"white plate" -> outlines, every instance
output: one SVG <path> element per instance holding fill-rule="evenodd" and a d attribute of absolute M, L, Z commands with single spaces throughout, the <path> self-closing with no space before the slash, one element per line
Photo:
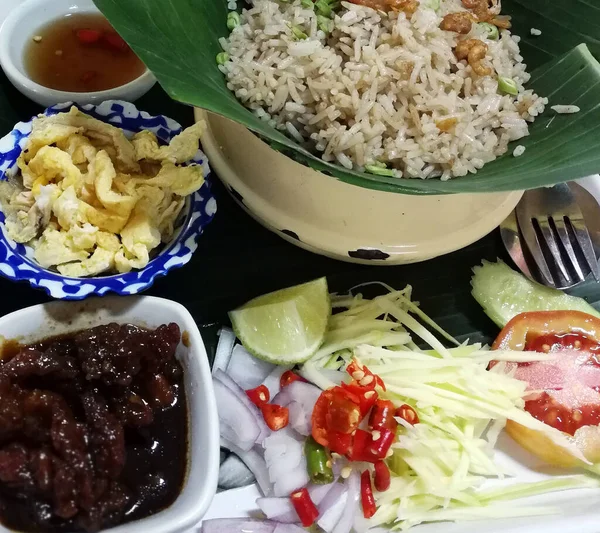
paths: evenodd
<path fill-rule="evenodd" d="M 516 518 L 474 521 L 450 522 L 438 522 L 416 526 L 408 531 L 416 533 L 594 533 L 600 532 L 600 489 L 578 489 L 554 493 L 508 502 L 509 505 L 555 507 L 561 510 L 561 514 L 514 519 Z M 496 457 L 498 463 L 505 466 L 514 476 L 506 480 L 490 482 L 489 486 L 506 486 L 519 482 L 529 482 L 552 478 L 558 476 L 540 472 L 545 468 L 541 461 L 515 444 L 507 435 L 502 434 L 498 443 Z M 211 506 L 204 519 L 258 516 L 260 512 L 254 501 L 261 495 L 256 485 L 222 492 L 216 495 Z M 370 531 L 384 532 L 389 530 L 379 528 Z M 560 474 L 574 474 L 578 472 L 564 471 Z"/>

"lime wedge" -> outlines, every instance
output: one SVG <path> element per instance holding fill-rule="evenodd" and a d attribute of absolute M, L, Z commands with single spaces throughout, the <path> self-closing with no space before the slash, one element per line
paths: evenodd
<path fill-rule="evenodd" d="M 246 349 L 258 358 L 277 364 L 294 364 L 304 362 L 317 351 L 323 341 L 331 309 L 326 278 L 321 278 L 313 281 L 267 294 L 254 299 L 229 314 L 235 333 Z"/>

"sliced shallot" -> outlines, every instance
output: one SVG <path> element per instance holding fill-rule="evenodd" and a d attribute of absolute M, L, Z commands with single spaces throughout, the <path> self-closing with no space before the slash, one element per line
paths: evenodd
<path fill-rule="evenodd" d="M 263 442 L 264 455 L 269 474 L 269 478 L 274 485 L 274 496 L 288 496 L 294 491 L 306 486 L 309 481 L 309 476 L 307 470 L 306 459 L 303 452 L 303 444 L 288 434 L 276 432 L 267 437 Z"/>
<path fill-rule="evenodd" d="M 332 533 L 350 533 L 354 522 L 354 516 L 358 509 L 360 496 L 360 476 L 357 471 L 353 471 L 350 475 L 347 481 L 347 498 L 346 505 L 340 518 L 340 519 L 332 531 Z"/>
<path fill-rule="evenodd" d="M 254 475 L 258 485 L 265 496 L 271 495 L 273 488 L 269 479 L 269 475 L 266 463 L 261 453 L 260 453 L 254 448 L 247 451 L 242 450 L 234 444 L 221 437 L 221 446 L 236 454 L 246 465 Z"/>
<path fill-rule="evenodd" d="M 212 519 L 203 521 L 200 531 L 202 533 L 273 533 L 277 523 L 264 520 L 245 518 L 231 518 L 229 519 Z"/>
<path fill-rule="evenodd" d="M 256 441 L 257 444 L 262 444 L 263 440 L 272 432 L 268 427 L 260 410 L 248 397 L 245 391 L 229 376 L 224 371 L 219 370 L 214 373 L 214 379 L 218 380 L 235 394 L 240 400 L 254 415 L 256 422 L 259 427 L 260 431 Z"/>
<path fill-rule="evenodd" d="M 213 379 L 213 384 L 216 400 L 220 425 L 220 435 L 228 440 L 244 451 L 250 450 L 254 445 L 260 434 L 260 428 L 256 416 L 244 403 L 240 398 L 220 381 L 217 379 Z"/>
<path fill-rule="evenodd" d="M 217 370 L 225 371 L 227 368 L 230 361 L 235 343 L 236 337 L 234 333 L 230 328 L 224 327 L 223 326 L 219 332 L 219 337 L 212 368 L 212 374 L 214 375 Z"/>
<path fill-rule="evenodd" d="M 275 365 L 261 360 L 255 357 L 246 350 L 242 345 L 239 344 L 234 346 L 231 358 L 228 365 L 226 373 L 245 390 L 254 388 L 261 384 L 273 370 Z"/>
<path fill-rule="evenodd" d="M 219 471 L 218 486 L 226 490 L 246 486 L 253 483 L 255 481 L 255 477 L 244 462 L 235 454 L 231 454 L 221 465 Z"/>
<path fill-rule="evenodd" d="M 347 488 L 343 485 L 337 484 L 336 488 L 332 489 L 319 506 L 320 517 L 317 522 L 318 526 L 327 533 L 331 533 L 340 520 L 345 510 L 348 497 L 348 493 Z"/>
<path fill-rule="evenodd" d="M 266 386 L 269 390 L 272 399 L 279 393 L 281 388 L 280 385 L 281 376 L 292 367 L 290 366 L 276 365 L 270 374 L 265 379 L 262 384 Z"/>
<path fill-rule="evenodd" d="M 290 425 L 302 435 L 307 436 L 311 434 L 311 425 L 312 413 L 316 402 L 322 391 L 317 387 L 309 383 L 299 381 L 295 381 L 279 392 L 272 401 L 276 404 L 289 407 L 290 413 Z"/>
<path fill-rule="evenodd" d="M 298 516 L 293 506 L 289 497 L 275 497 L 271 498 L 257 498 L 256 503 L 266 517 L 277 522 L 288 523 L 295 523 L 299 522 Z"/>

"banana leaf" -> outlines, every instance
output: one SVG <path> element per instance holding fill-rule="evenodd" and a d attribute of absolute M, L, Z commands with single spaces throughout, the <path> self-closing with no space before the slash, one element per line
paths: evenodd
<path fill-rule="evenodd" d="M 510 153 L 487 165 L 476 174 L 457 178 L 444 182 L 438 179 L 403 179 L 383 177 L 357 171 L 348 171 L 337 165 L 325 162 L 258 118 L 240 104 L 229 90 L 214 58 L 221 50 L 217 40 L 226 35 L 227 0 L 94 0 L 97 6 L 153 72 L 169 95 L 178 101 L 206 109 L 242 124 L 258 134 L 278 150 L 300 162 L 348 183 L 367 188 L 407 194 L 441 194 L 467 192 L 486 192 L 528 189 L 576 179 L 600 171 L 600 62 L 600 4 L 595 0 L 503 0 L 503 13 L 513 16 L 513 32 L 522 37 L 521 52 L 533 75 L 528 87 L 550 99 L 550 105 L 572 104 L 581 107 L 581 113 L 557 116 L 549 108 L 530 128 L 530 136 L 517 142 L 527 147 L 524 155 L 516 160 Z M 530 28 L 540 28 L 542 36 L 531 36 Z"/>

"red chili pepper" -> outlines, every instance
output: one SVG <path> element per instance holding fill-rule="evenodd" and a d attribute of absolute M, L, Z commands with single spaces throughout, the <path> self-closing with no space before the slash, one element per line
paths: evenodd
<path fill-rule="evenodd" d="M 301 522 L 304 527 L 310 527 L 315 522 L 319 515 L 319 511 L 312 500 L 306 488 L 303 488 L 292 493 L 290 497 L 292 503 Z"/>
<path fill-rule="evenodd" d="M 329 431 L 327 435 L 328 443 L 328 448 L 333 452 L 335 452 L 341 455 L 346 455 L 349 451 L 352 445 L 353 439 L 352 435 L 333 431 Z"/>
<path fill-rule="evenodd" d="M 391 476 L 390 471 L 386 463 L 382 461 L 378 461 L 380 462 L 375 463 L 374 482 L 375 487 L 379 492 L 383 492 L 389 489 L 391 482 Z"/>
<path fill-rule="evenodd" d="M 250 400 L 258 407 L 260 407 L 265 404 L 269 402 L 270 398 L 270 393 L 268 389 L 265 385 L 261 385 L 255 388 L 245 391 Z"/>
<path fill-rule="evenodd" d="M 373 430 L 378 430 L 382 428 L 387 428 L 394 431 L 397 429 L 398 424 L 394 418 L 395 414 L 395 408 L 393 402 L 389 400 L 380 400 L 382 399 L 376 401 L 375 405 L 374 405 L 369 418 L 369 428 Z"/>
<path fill-rule="evenodd" d="M 385 386 L 381 377 L 371 372 L 366 366 L 362 365 L 354 358 L 347 367 L 346 370 L 356 383 L 358 385 L 364 389 L 374 390 L 376 386 L 380 386 L 385 391 Z"/>
<path fill-rule="evenodd" d="M 360 416 L 364 418 L 368 413 L 377 400 L 378 396 L 376 391 L 366 389 L 358 384 L 358 383 L 354 381 L 350 384 L 342 383 L 340 387 L 357 399 L 361 414 Z"/>
<path fill-rule="evenodd" d="M 415 410 L 409 404 L 404 404 L 395 410 L 395 416 L 403 419 L 409 423 L 413 425 L 419 423 L 419 419 L 418 415 Z"/>
<path fill-rule="evenodd" d="M 374 430 L 371 440 L 367 445 L 364 451 L 365 455 L 370 458 L 370 461 L 374 462 L 377 460 L 384 459 L 391 447 L 395 438 L 395 432 L 387 428 L 382 428 L 379 430 Z M 379 435 L 376 435 L 378 431 Z"/>
<path fill-rule="evenodd" d="M 128 44 L 124 41 L 120 35 L 115 32 L 104 33 L 103 42 L 111 49 L 118 52 L 125 52 L 129 50 Z"/>
<path fill-rule="evenodd" d="M 376 506 L 371 483 L 371 478 L 369 470 L 365 470 L 361 475 L 361 499 L 363 510 L 363 514 L 365 518 L 369 519 L 375 514 L 376 510 Z"/>
<path fill-rule="evenodd" d="M 280 382 L 280 387 L 283 388 L 295 381 L 307 382 L 304 378 L 292 371 L 288 370 L 281 375 Z"/>
<path fill-rule="evenodd" d="M 260 408 L 266 423 L 269 428 L 274 431 L 280 430 L 288 425 L 289 421 L 289 409 L 276 404 L 262 404 Z"/>
<path fill-rule="evenodd" d="M 76 31 L 76 36 L 80 43 L 85 44 L 92 44 L 96 43 L 100 40 L 102 36 L 102 32 L 98 30 L 88 29 L 81 29 Z"/>
<path fill-rule="evenodd" d="M 367 448 L 372 441 L 372 437 L 370 433 L 361 429 L 357 429 L 353 436 L 352 445 L 347 456 L 351 461 L 372 461 L 371 456 L 367 452 Z"/>

